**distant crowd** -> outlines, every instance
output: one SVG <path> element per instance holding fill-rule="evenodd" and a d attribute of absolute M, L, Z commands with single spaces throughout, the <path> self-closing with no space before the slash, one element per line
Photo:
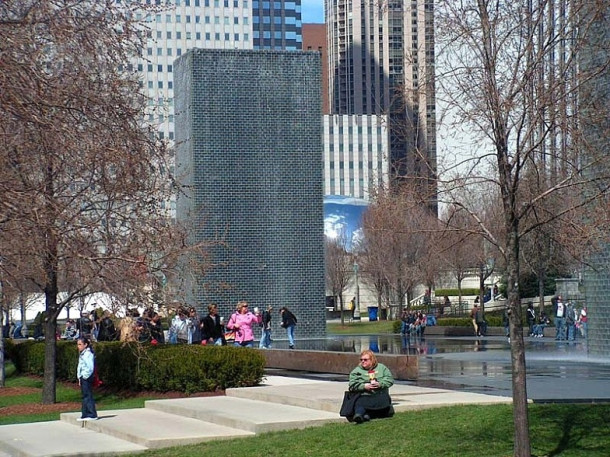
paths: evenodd
<path fill-rule="evenodd" d="M 256 306 L 251 312 L 247 301 L 240 301 L 226 323 L 218 312 L 218 305 L 209 304 L 206 316 L 200 316 L 195 307 L 179 306 L 173 309 L 169 316 L 163 316 L 150 307 L 141 313 L 136 309 L 128 310 L 125 317 L 120 319 L 113 317 L 110 311 L 95 310 L 91 311 L 83 310 L 78 318 L 66 320 L 62 330 L 56 331 L 56 339 L 61 340 L 77 340 L 81 337 L 91 341 L 114 341 L 150 343 L 154 345 L 161 344 L 203 344 L 224 345 L 231 344 L 244 347 L 252 347 L 254 339 L 254 327 L 261 327 L 260 348 L 270 348 L 272 343 L 271 333 L 272 305 L 261 312 Z M 12 338 L 27 338 L 42 339 L 44 335 L 44 313 L 39 313 L 33 323 L 33 333 L 19 322 L 11 325 L 5 336 Z M 290 349 L 295 348 L 295 330 L 298 318 L 286 307 L 282 307 L 280 311 L 281 327 L 286 330 Z"/>

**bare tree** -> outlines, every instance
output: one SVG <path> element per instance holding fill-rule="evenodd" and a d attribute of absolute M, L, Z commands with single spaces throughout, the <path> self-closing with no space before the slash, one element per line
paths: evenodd
<path fill-rule="evenodd" d="M 162 208 L 172 194 L 164 144 L 157 140 L 154 128 L 143 128 L 143 114 L 147 101 L 141 93 L 137 72 L 129 71 L 131 61 L 142 49 L 142 27 L 133 21 L 129 9 L 109 0 L 7 0 L 0 4 L 0 137 L 2 147 L 0 188 L 2 268 L 2 278 L 17 282 L 27 281 L 45 295 L 45 358 L 43 403 L 55 403 L 56 326 L 59 313 L 70 302 L 97 290 L 120 295 L 149 287 L 154 271 L 168 271 L 175 267 L 186 246 L 186 232 L 170 224 L 167 211 Z"/>
<path fill-rule="evenodd" d="M 424 203 L 414 191 L 410 191 L 406 184 L 395 192 L 380 191 L 375 200 L 363 217 L 363 230 L 366 247 L 365 252 L 370 258 L 365 262 L 376 267 L 389 287 L 400 312 L 405 304 L 405 295 L 407 298 L 407 307 L 412 297 L 414 287 L 423 280 L 422 267 L 430 255 L 429 234 L 438 229 L 436 221 L 432 221 L 430 213 Z M 372 270 L 369 266 L 369 275 Z"/>
<path fill-rule="evenodd" d="M 325 265 L 326 287 L 330 290 L 334 297 L 339 299 L 341 319 L 341 325 L 345 325 L 344 318 L 344 300 L 343 293 L 347 287 L 352 276 L 353 262 L 352 256 L 347 250 L 345 241 L 343 237 L 335 239 L 325 239 Z"/>
<path fill-rule="evenodd" d="M 476 225 L 474 220 L 468 212 L 462 210 L 458 207 L 450 206 L 446 215 L 441 219 L 444 219 L 445 228 L 441 242 L 441 252 L 444 257 L 446 269 L 456 278 L 458 289 L 458 307 L 462 305 L 462 282 L 472 271 L 476 266 L 476 260 L 474 254 L 477 249 L 477 245 L 475 241 Z"/>
<path fill-rule="evenodd" d="M 527 406 L 525 355 L 520 316 L 519 282 L 522 240 L 536 228 L 550 224 L 586 206 L 593 225 L 599 220 L 595 213 L 607 214 L 605 203 L 609 185 L 608 156 L 586 132 L 594 132 L 597 138 L 608 138 L 607 105 L 589 93 L 600 87 L 594 83 L 602 76 L 607 82 L 608 40 L 600 38 L 608 13 L 608 5 L 606 1 L 553 0 L 535 1 L 439 0 L 437 21 L 440 75 L 437 81 L 441 88 L 443 102 L 451 111 L 456 123 L 462 130 L 467 126 L 477 144 L 469 147 L 473 153 L 459 164 L 466 170 L 460 182 L 445 182 L 444 189 L 485 181 L 494 184 L 501 198 L 499 206 L 504 236 L 499 239 L 473 207 L 447 196 L 448 202 L 461 205 L 472 214 L 487 242 L 496 246 L 505 265 L 510 316 L 513 403 L 515 436 L 514 456 L 525 457 L 531 455 Z M 561 196 L 567 193 L 581 196 L 577 199 L 559 197 L 563 206 L 557 211 L 543 211 L 544 204 L 554 195 Z M 591 241 L 603 235 L 599 227 L 579 233 Z"/>

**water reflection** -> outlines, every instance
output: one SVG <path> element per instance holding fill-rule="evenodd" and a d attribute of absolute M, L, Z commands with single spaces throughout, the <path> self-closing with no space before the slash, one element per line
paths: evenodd
<path fill-rule="evenodd" d="M 481 338 L 432 336 L 421 338 L 405 338 L 398 335 L 363 335 L 359 336 L 332 336 L 322 339 L 297 341 L 297 349 L 358 353 L 367 348 L 381 354 L 405 354 L 418 356 L 418 377 L 410 381 L 421 386 L 438 387 L 475 392 L 488 393 L 510 396 L 512 388 L 510 347 L 505 337 L 491 337 Z M 540 401 L 552 399 L 581 398 L 610 399 L 610 389 L 606 380 L 610 377 L 610 360 L 602 360 L 588 357 L 586 345 L 582 340 L 575 343 L 557 342 L 550 338 L 540 339 L 527 338 L 525 342 L 528 390 L 528 397 Z M 287 341 L 274 342 L 273 348 L 287 348 Z M 575 389 L 575 382 L 581 385 L 582 389 Z"/>

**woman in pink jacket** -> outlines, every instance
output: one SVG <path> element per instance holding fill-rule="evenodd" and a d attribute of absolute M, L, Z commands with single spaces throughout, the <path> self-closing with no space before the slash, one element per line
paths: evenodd
<path fill-rule="evenodd" d="M 254 313 L 249 312 L 248 307 L 248 303 L 245 301 L 240 301 L 237 305 L 236 311 L 231 317 L 227 324 L 227 328 L 235 331 L 235 340 L 234 345 L 244 347 L 253 347 L 254 334 L 251 326 L 255 323 L 259 324 L 262 320 L 262 317 L 255 307 Z"/>

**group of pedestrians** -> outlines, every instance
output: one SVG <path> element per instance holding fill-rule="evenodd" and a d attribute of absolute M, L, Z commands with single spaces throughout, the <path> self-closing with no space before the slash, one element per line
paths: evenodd
<path fill-rule="evenodd" d="M 247 301 L 240 301 L 226 323 L 218 313 L 218 307 L 215 303 L 208 305 L 208 315 L 200 319 L 195 308 L 178 308 L 176 315 L 172 320 L 168 334 L 168 343 L 197 344 L 231 345 L 243 347 L 254 347 L 255 329 L 258 325 L 261 329 L 261 334 L 259 345 L 260 349 L 272 348 L 271 328 L 273 306 L 269 305 L 261 312 L 257 306 L 251 310 Z M 295 330 L 297 323 L 297 317 L 286 307 L 282 307 L 280 311 L 281 327 L 286 329 L 290 349 L 295 349 Z"/>
<path fill-rule="evenodd" d="M 401 316 L 401 335 L 407 337 L 414 336 L 419 337 L 423 337 L 424 335 L 427 323 L 427 317 L 423 312 L 404 309 Z"/>
<path fill-rule="evenodd" d="M 574 341 L 579 333 L 585 340 L 587 336 L 587 323 L 588 319 L 586 306 L 579 310 L 570 302 L 564 303 L 560 294 L 556 296 L 552 298 L 553 322 L 543 309 L 539 314 L 535 308 L 533 302 L 528 302 L 525 313 L 525 317 L 528 329 L 528 336 L 538 338 L 544 338 L 544 329 L 554 323 L 555 327 L 555 340 L 560 341 Z M 509 315 L 510 311 L 508 307 L 504 310 L 503 323 L 506 334 L 510 343 L 509 328 Z"/>
<path fill-rule="evenodd" d="M 559 341 L 574 341 L 579 332 L 583 338 L 587 339 L 587 331 L 588 319 L 586 306 L 579 310 L 575 308 L 574 304 L 570 302 L 564 303 L 560 294 L 552 299 L 553 310 L 556 330 L 555 339 Z"/>

